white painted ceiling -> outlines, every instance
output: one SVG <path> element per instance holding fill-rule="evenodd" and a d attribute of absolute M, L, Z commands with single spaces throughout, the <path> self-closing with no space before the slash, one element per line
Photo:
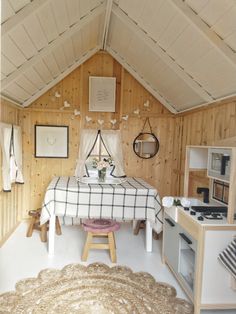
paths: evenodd
<path fill-rule="evenodd" d="M 137 80 L 171 111 L 175 113 L 223 99 L 229 97 L 236 96 L 236 0 L 101 0 L 1 0 L 1 93 L 3 97 L 10 99 L 24 107 L 29 105 L 36 99 L 102 48 L 106 50 L 132 74 Z"/>

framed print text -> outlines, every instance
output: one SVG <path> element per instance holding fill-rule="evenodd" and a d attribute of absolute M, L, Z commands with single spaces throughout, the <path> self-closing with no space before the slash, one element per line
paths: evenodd
<path fill-rule="evenodd" d="M 115 112 L 115 105 L 116 85 L 116 78 L 114 77 L 96 77 L 90 76 L 89 79 L 89 111 L 106 112 Z"/>

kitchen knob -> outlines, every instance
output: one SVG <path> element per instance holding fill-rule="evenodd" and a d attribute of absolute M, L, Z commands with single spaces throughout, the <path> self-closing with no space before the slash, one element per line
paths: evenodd
<path fill-rule="evenodd" d="M 196 215 L 196 212 L 194 211 L 190 211 L 190 215 Z"/>
<path fill-rule="evenodd" d="M 204 217 L 203 216 L 199 216 L 197 219 L 201 221 L 205 220 L 204 219 Z"/>
<path fill-rule="evenodd" d="M 188 207 L 184 207 L 185 212 L 186 211 L 189 211 L 190 208 Z"/>

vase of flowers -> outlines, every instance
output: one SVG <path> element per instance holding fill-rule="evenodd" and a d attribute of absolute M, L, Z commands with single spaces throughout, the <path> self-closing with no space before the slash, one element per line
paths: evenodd
<path fill-rule="evenodd" d="M 111 158 L 106 159 L 105 157 L 104 159 L 99 161 L 98 159 L 94 158 L 93 161 L 93 167 L 98 169 L 98 179 L 100 182 L 104 182 L 106 178 L 106 171 L 108 167 L 112 166 L 112 162 Z"/>
<path fill-rule="evenodd" d="M 106 168 L 105 167 L 100 170 L 98 168 L 98 180 L 101 182 L 105 182 L 106 174 Z"/>

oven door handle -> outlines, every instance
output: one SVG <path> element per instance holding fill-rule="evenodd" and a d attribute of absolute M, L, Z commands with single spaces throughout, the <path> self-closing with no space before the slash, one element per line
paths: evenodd
<path fill-rule="evenodd" d="M 175 225 L 169 218 L 165 218 L 166 222 L 172 227 L 175 227 Z"/>
<path fill-rule="evenodd" d="M 192 241 L 183 233 L 179 233 L 179 234 L 190 246 L 192 243 Z"/>

